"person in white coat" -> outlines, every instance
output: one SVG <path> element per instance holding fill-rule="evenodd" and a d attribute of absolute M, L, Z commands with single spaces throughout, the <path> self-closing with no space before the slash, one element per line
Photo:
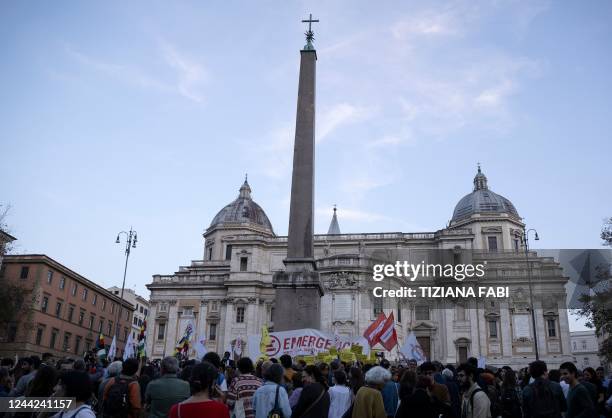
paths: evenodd
<path fill-rule="evenodd" d="M 330 405 L 328 418 L 341 418 L 351 405 L 352 401 L 352 392 L 346 384 L 347 382 L 347 377 L 345 372 L 341 370 L 335 370 L 333 376 L 335 385 L 329 388 L 328 393 L 330 397 Z"/>

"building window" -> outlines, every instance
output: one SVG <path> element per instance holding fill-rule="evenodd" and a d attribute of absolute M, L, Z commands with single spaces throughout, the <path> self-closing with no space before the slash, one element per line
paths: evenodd
<path fill-rule="evenodd" d="M 110 312 L 111 314 L 114 313 L 115 308 L 115 304 L 113 303 L 111 303 L 111 308 Z"/>
<path fill-rule="evenodd" d="M 44 333 L 44 328 L 42 327 L 38 327 L 37 329 L 35 341 L 35 344 L 39 346 L 41 345 Z"/>
<path fill-rule="evenodd" d="M 136 326 L 138 321 L 136 317 L 134 317 L 133 320 L 133 325 Z"/>
<path fill-rule="evenodd" d="M 50 345 L 49 343 L 50 348 L 54 349 L 55 347 L 57 336 L 59 332 L 59 330 L 55 328 L 53 328 L 50 338 Z"/>
<path fill-rule="evenodd" d="M 554 319 L 549 319 L 547 320 L 548 336 L 551 337 L 556 337 L 556 320 Z"/>
<path fill-rule="evenodd" d="M 587 344 L 586 340 L 583 340 L 581 341 L 582 345 L 582 349 L 585 350 L 587 349 Z"/>
<path fill-rule="evenodd" d="M 397 304 L 397 322 L 400 323 L 402 322 L 402 307 L 400 301 L 398 301 Z"/>
<path fill-rule="evenodd" d="M 59 284 L 59 289 L 62 290 L 65 288 L 65 284 L 66 280 L 65 277 L 62 276 L 60 279 Z"/>
<path fill-rule="evenodd" d="M 56 317 L 60 317 L 61 316 L 62 302 L 57 302 L 55 312 Z"/>
<path fill-rule="evenodd" d="M 142 319 L 138 319 L 138 326 L 141 327 L 142 327 L 143 323 Z"/>
<path fill-rule="evenodd" d="M 86 340 L 85 349 L 86 352 L 89 352 L 91 350 L 92 344 L 92 340 Z"/>
<path fill-rule="evenodd" d="M 128 328 L 124 328 L 124 341 L 127 341 L 128 333 L 128 331 L 129 333 Z"/>
<path fill-rule="evenodd" d="M 88 289 L 86 288 L 84 288 L 82 292 L 82 300 L 85 301 L 87 300 L 88 293 Z"/>
<path fill-rule="evenodd" d="M 158 326 L 158 330 L 157 339 L 160 340 L 164 340 L 165 332 L 165 323 L 160 323 Z"/>
<path fill-rule="evenodd" d="M 430 318 L 429 306 L 416 306 L 415 309 L 415 320 L 429 320 Z"/>
<path fill-rule="evenodd" d="M 27 279 L 29 272 L 29 266 L 23 266 L 21 267 L 20 278 L 23 279 Z"/>
<path fill-rule="evenodd" d="M 64 338 L 63 345 L 62 349 L 64 350 L 62 351 L 69 351 L 69 346 L 71 335 L 70 333 L 65 333 Z"/>
<path fill-rule="evenodd" d="M 106 303 L 107 303 L 106 299 L 103 299 L 102 306 L 102 310 L 105 311 L 106 307 Z"/>
<path fill-rule="evenodd" d="M 108 321 L 107 326 L 107 333 L 109 336 L 112 335 L 113 331 L 112 333 L 112 321 Z"/>
<path fill-rule="evenodd" d="M 497 338 L 498 336 L 497 325 L 497 321 L 495 320 L 490 320 L 488 321 L 489 325 L 489 337 L 492 338 Z"/>
<path fill-rule="evenodd" d="M 94 294 L 92 300 L 92 305 L 94 305 L 95 307 L 97 300 L 97 294 Z"/>
<path fill-rule="evenodd" d="M 168 310 L 168 305 L 165 303 L 161 303 L 160 306 L 159 311 L 162 312 L 167 312 Z"/>
<path fill-rule="evenodd" d="M 232 252 L 232 245 L 228 245 L 226 246 L 226 250 L 225 259 L 227 260 L 231 260 Z"/>
<path fill-rule="evenodd" d="M 182 315 L 185 316 L 193 316 L 193 307 L 189 307 L 191 306 L 187 307 L 183 307 L 183 311 Z"/>
<path fill-rule="evenodd" d="M 244 323 L 245 308 L 243 307 L 237 307 L 236 314 L 236 323 Z"/>
<path fill-rule="evenodd" d="M 139 311 L 142 315 L 143 311 L 143 308 L 142 304 L 139 308 Z"/>
<path fill-rule="evenodd" d="M 373 314 L 376 316 L 383 312 L 383 299 L 381 298 L 376 297 L 373 301 Z"/>
<path fill-rule="evenodd" d="M 75 339 L 75 346 L 74 353 L 78 355 L 79 353 L 81 343 L 82 339 L 82 337 L 78 336 Z"/>
<path fill-rule="evenodd" d="M 89 321 L 89 325 L 88 327 L 90 330 L 93 329 L 94 321 L 95 321 L 95 317 L 94 315 L 90 315 Z"/>
<path fill-rule="evenodd" d="M 148 310 L 146 309 L 144 309 L 144 316 L 146 317 L 148 314 Z"/>
<path fill-rule="evenodd" d="M 573 343 L 573 348 L 575 352 L 577 349 L 577 345 L 575 341 Z"/>
<path fill-rule="evenodd" d="M 208 253 L 208 257 L 207 258 L 208 260 L 212 260 L 212 254 L 213 250 L 212 246 L 207 249 Z"/>
<path fill-rule="evenodd" d="M 519 241 L 518 239 L 514 239 L 514 248 L 516 252 L 519 252 Z"/>
<path fill-rule="evenodd" d="M 589 358 L 587 357 L 585 357 L 583 362 L 584 366 L 589 366 Z"/>
<path fill-rule="evenodd" d="M 78 285 L 75 283 L 73 283 L 72 286 L 71 290 L 71 294 L 72 296 L 76 296 L 77 292 Z"/>
<path fill-rule="evenodd" d="M 456 307 L 456 318 L 458 321 L 462 321 L 466 320 L 465 309 L 465 307 L 461 305 L 458 304 Z"/>
<path fill-rule="evenodd" d="M 240 271 L 243 272 L 247 271 L 247 267 L 248 259 L 247 257 L 241 257 L 240 260 Z"/>
<path fill-rule="evenodd" d="M 44 313 L 46 313 L 48 306 L 49 298 L 46 296 L 44 296 L 42 300 L 41 307 L 41 311 Z"/>
<path fill-rule="evenodd" d="M 74 307 L 69 305 L 68 316 L 67 318 L 68 322 L 72 322 L 74 311 Z"/>
<path fill-rule="evenodd" d="M 130 320 L 130 312 L 126 310 L 125 320 L 128 321 Z"/>
<path fill-rule="evenodd" d="M 84 311 L 80 311 L 79 315 L 78 324 L 80 326 L 82 326 L 84 319 L 85 313 Z"/>
<path fill-rule="evenodd" d="M 50 269 L 47 273 L 47 283 L 50 284 L 52 283 L 53 277 L 53 271 L 51 270 Z"/>
<path fill-rule="evenodd" d="M 216 301 L 212 301 L 211 304 L 211 311 L 217 311 L 218 309 L 218 302 Z"/>
<path fill-rule="evenodd" d="M 101 333 L 103 332 L 104 319 L 102 317 L 99 321 L 99 323 L 98 332 Z"/>
<path fill-rule="evenodd" d="M 7 338 L 7 342 L 11 343 L 14 342 L 15 342 L 17 334 L 17 323 L 13 323 L 15 322 L 11 323 L 10 323 L 8 327 Z"/>
<path fill-rule="evenodd" d="M 216 340 L 216 334 L 217 324 L 215 323 L 211 323 L 209 329 L 209 340 L 212 341 Z"/>
<path fill-rule="evenodd" d="M 488 241 L 488 247 L 489 251 L 494 252 L 495 252 L 498 250 L 497 241 L 497 237 L 495 236 L 489 236 L 487 237 Z"/>

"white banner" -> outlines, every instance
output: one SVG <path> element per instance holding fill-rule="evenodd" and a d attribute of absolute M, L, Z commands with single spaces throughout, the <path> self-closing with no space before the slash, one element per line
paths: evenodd
<path fill-rule="evenodd" d="M 292 356 L 303 355 L 310 355 L 329 350 L 330 347 L 336 346 L 333 333 L 326 333 L 313 329 L 299 329 L 290 331 L 274 332 L 270 333 L 271 342 L 267 347 L 266 354 L 270 357 L 279 357 L 284 354 L 288 354 Z M 350 348 L 352 344 L 357 344 L 363 346 L 363 354 L 369 355 L 370 349 L 368 342 L 363 336 L 353 337 L 354 338 L 339 337 L 339 341 L 340 349 Z M 248 354 L 251 359 L 255 360 L 261 356 L 259 346 L 262 335 L 251 335 L 248 336 Z"/>
<path fill-rule="evenodd" d="M 415 334 L 412 332 L 406 337 L 404 345 L 400 348 L 400 353 L 405 356 L 406 359 L 411 360 L 416 360 L 418 365 L 422 364 L 423 362 L 427 360 L 426 356 L 416 338 Z"/>

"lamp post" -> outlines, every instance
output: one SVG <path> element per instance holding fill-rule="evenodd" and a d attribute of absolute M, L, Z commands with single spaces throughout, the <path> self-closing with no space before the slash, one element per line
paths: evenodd
<path fill-rule="evenodd" d="M 121 235 L 125 234 L 126 239 L 125 258 L 125 263 L 123 279 L 120 297 L 120 305 L 117 311 L 116 322 L 116 332 L 115 334 L 118 341 L 120 328 L 119 321 L 121 317 L 123 304 L 123 300 L 127 268 L 131 248 L 136 248 L 137 238 L 137 232 L 130 228 L 129 232 L 122 231 L 118 233 L 115 243 L 119 245 Z"/>
<path fill-rule="evenodd" d="M 530 303 L 531 307 L 530 307 L 532 323 L 534 339 L 534 345 L 536 361 L 539 360 L 539 354 L 538 345 L 536 324 L 535 313 L 535 309 L 533 299 L 532 279 L 532 275 L 531 266 L 529 262 L 529 249 L 528 234 L 533 231 L 535 235 L 534 238 L 538 242 L 539 238 L 537 231 L 534 229 L 530 229 L 526 230 L 523 226 L 523 245 L 524 243 L 526 261 L 528 273 L 528 279 L 529 289 Z"/>

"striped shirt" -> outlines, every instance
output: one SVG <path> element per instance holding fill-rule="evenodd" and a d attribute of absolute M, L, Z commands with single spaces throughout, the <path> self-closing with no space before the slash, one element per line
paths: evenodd
<path fill-rule="evenodd" d="M 251 374 L 246 374 L 235 377 L 232 381 L 227 394 L 227 404 L 233 409 L 236 401 L 241 399 L 243 403 L 246 418 L 254 418 L 255 414 L 253 408 L 252 399 L 255 392 L 259 387 L 263 385 L 263 381 Z"/>

